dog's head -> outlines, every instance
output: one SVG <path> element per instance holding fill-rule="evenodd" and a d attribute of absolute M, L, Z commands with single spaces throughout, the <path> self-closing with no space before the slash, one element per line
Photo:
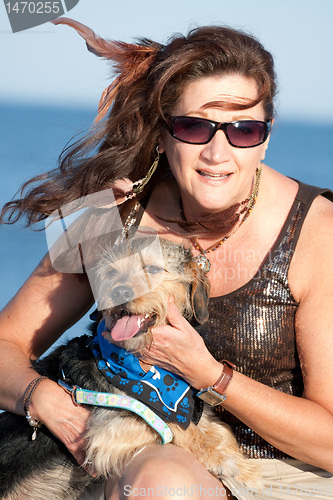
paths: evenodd
<path fill-rule="evenodd" d="M 99 309 L 103 311 L 103 315 L 110 334 L 108 340 L 128 350 L 138 351 L 150 343 L 152 337 L 150 331 L 152 327 L 166 324 L 168 297 L 173 296 L 180 313 L 188 320 L 194 324 L 204 324 L 208 318 L 208 302 L 210 286 L 207 278 L 194 261 L 191 252 L 182 246 L 168 240 L 151 237 L 136 237 L 131 238 L 120 245 L 104 251 L 98 263 L 95 267 L 95 288 L 98 299 Z"/>

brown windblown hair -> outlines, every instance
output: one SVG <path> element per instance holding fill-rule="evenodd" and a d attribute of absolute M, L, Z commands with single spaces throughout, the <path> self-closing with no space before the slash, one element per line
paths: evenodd
<path fill-rule="evenodd" d="M 173 109 L 187 83 L 201 77 L 235 73 L 254 79 L 258 86 L 258 99 L 247 104 L 225 103 L 225 109 L 247 109 L 262 101 L 267 121 L 274 116 L 273 100 L 276 92 L 275 71 L 272 57 L 253 36 L 227 27 L 212 26 L 193 29 L 187 36 L 175 35 L 164 45 L 142 38 L 135 44 L 103 40 L 84 25 L 66 18 L 57 18 L 53 24 L 66 24 L 74 28 L 86 41 L 88 49 L 95 54 L 112 62 L 117 77 L 104 92 L 100 104 L 97 120 L 85 137 L 64 149 L 59 158 L 59 167 L 45 174 L 35 177 L 24 184 L 19 193 L 20 197 L 9 202 L 2 209 L 0 222 L 15 223 L 21 216 L 26 216 L 28 225 L 42 220 L 65 204 L 84 196 L 113 186 L 117 179 L 128 178 L 133 182 L 145 176 L 156 154 L 155 150 L 159 136 L 164 132 Z M 145 193 L 170 170 L 163 154 L 158 168 L 151 182 L 145 187 Z"/>

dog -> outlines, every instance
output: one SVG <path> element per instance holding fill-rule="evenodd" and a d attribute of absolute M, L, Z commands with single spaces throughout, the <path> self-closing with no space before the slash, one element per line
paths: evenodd
<path fill-rule="evenodd" d="M 193 259 L 191 252 L 180 245 L 161 238 L 136 237 L 101 252 L 101 256 L 89 275 L 99 310 L 91 333 L 74 339 L 54 350 L 50 355 L 33 363 L 34 369 L 40 374 L 60 383 L 66 391 L 73 393 L 73 385 L 86 390 L 113 394 L 114 399 L 126 394 L 126 380 L 115 385 L 109 362 L 120 361 L 115 370 L 121 381 L 127 370 L 123 357 L 130 356 L 131 363 L 134 357 L 143 378 L 132 384 L 132 389 L 139 397 L 142 388 L 148 388 L 148 397 L 157 401 L 156 419 L 165 414 L 164 422 L 168 432 L 172 434 L 172 443 L 190 452 L 217 478 L 234 477 L 245 484 L 255 484 L 259 473 L 242 454 L 229 427 L 221 422 L 195 395 L 196 391 L 191 386 L 179 391 L 186 395 L 178 406 L 179 414 L 173 413 L 172 403 L 161 400 L 155 395 L 163 392 L 169 396 L 176 385 L 178 390 L 182 381 L 171 374 L 162 374 L 160 369 L 139 362 L 140 353 L 149 348 L 152 341 L 152 327 L 166 324 L 168 296 L 173 296 L 180 313 L 194 325 L 204 324 L 208 318 L 209 281 Z M 43 426 L 38 432 L 37 439 L 31 440 L 32 430 L 24 417 L 4 412 L 0 417 L 0 499 L 5 500 L 71 500 L 94 497 L 94 493 L 107 478 L 116 481 L 123 475 L 129 461 L 146 446 L 162 442 L 164 438 L 139 415 L 126 409 L 89 406 L 91 413 L 87 434 L 86 462 L 95 472 L 95 478 L 80 467 L 64 445 Z M 149 381 L 164 378 L 168 387 L 161 389 L 152 388 Z M 111 351 L 107 363 L 102 351 Z M 189 422 L 190 399 L 193 403 L 192 414 Z M 151 375 L 147 383 L 143 379 Z"/>

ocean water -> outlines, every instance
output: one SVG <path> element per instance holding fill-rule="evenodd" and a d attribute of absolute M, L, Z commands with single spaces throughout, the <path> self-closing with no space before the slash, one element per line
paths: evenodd
<path fill-rule="evenodd" d="M 94 110 L 89 109 L 83 110 L 49 107 L 16 106 L 0 103 L 0 140 L 1 150 L 0 169 L 1 173 L 0 192 L 0 205 L 11 199 L 24 181 L 35 175 L 51 169 L 56 166 L 58 156 L 64 146 L 74 135 L 87 129 L 94 117 Z M 333 123 L 324 125 L 286 121 L 280 121 L 274 126 L 265 162 L 280 172 L 307 183 L 333 189 Z M 0 309 L 10 300 L 46 252 L 47 248 L 44 232 L 38 232 L 24 228 L 21 223 L 10 226 L 0 226 Z M 64 335 L 60 341 L 83 333 L 90 320 L 85 316 Z"/>

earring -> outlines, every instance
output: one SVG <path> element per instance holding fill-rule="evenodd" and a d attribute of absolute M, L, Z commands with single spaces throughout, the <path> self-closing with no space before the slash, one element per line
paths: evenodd
<path fill-rule="evenodd" d="M 119 179 L 113 182 L 114 183 L 110 186 L 113 191 L 114 196 L 115 200 L 109 207 L 120 205 L 129 200 L 136 197 L 138 193 L 142 191 L 151 178 L 155 171 L 158 165 L 160 157 L 158 146 L 156 148 L 157 155 L 153 163 L 147 173 L 145 177 L 134 182 L 130 181 L 130 179 L 126 178 Z"/>
<path fill-rule="evenodd" d="M 133 187 L 133 192 L 136 194 L 140 193 L 144 188 L 147 184 L 156 170 L 157 167 L 159 162 L 160 156 L 158 145 L 157 144 L 156 149 L 157 155 L 154 161 L 145 177 L 133 183 L 134 189 Z"/>

